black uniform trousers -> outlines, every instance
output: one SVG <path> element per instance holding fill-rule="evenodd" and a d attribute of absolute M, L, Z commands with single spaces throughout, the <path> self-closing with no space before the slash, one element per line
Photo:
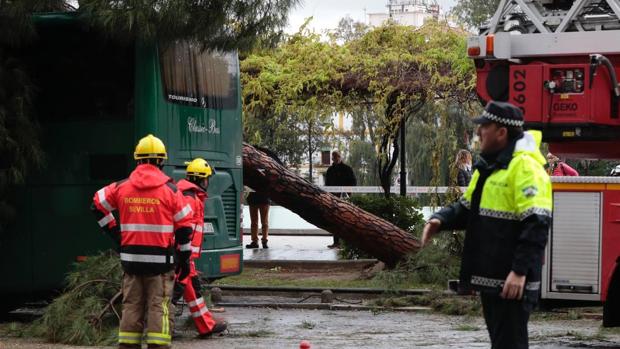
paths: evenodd
<path fill-rule="evenodd" d="M 506 300 L 501 298 L 497 292 L 480 292 L 483 309 L 483 312 L 488 331 L 491 339 L 492 349 L 528 349 L 528 332 L 527 325 L 533 306 L 531 302 L 520 300 Z"/>

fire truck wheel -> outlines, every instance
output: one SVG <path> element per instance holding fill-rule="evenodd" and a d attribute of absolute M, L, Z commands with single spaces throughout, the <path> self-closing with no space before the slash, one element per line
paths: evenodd
<path fill-rule="evenodd" d="M 607 294 L 607 298 L 603 306 L 603 327 L 620 327 L 620 269 L 617 268 L 611 281 Z"/>

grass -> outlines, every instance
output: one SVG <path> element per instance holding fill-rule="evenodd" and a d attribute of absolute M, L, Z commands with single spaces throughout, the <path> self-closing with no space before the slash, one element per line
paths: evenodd
<path fill-rule="evenodd" d="M 481 313 L 481 305 L 478 297 L 448 296 L 436 291 L 428 294 L 417 296 L 393 297 L 384 297 L 373 301 L 370 303 L 377 306 L 392 307 L 419 306 L 429 306 L 436 312 L 448 315 L 460 315 L 479 316 Z"/>
<path fill-rule="evenodd" d="M 241 332 L 232 332 L 227 336 L 236 337 L 245 337 L 254 338 L 269 337 L 275 334 L 275 332 L 266 330 L 255 330 L 257 331 Z"/>
<path fill-rule="evenodd" d="M 312 330 L 313 329 L 316 327 L 316 323 L 310 321 L 304 320 L 303 320 L 300 326 L 300 328 Z"/>
<path fill-rule="evenodd" d="M 481 328 L 477 326 L 468 324 L 462 324 L 455 327 L 454 330 L 459 331 L 477 331 L 481 330 Z"/>
<path fill-rule="evenodd" d="M 603 341 L 607 340 L 607 336 L 599 331 L 600 332 L 591 335 L 587 335 L 577 331 L 568 331 L 565 336 L 571 337 L 575 340 L 580 341 Z"/>
<path fill-rule="evenodd" d="M 0 338 L 17 338 L 26 336 L 29 324 L 18 322 L 9 322 L 7 323 L 0 323 Z"/>
<path fill-rule="evenodd" d="M 314 271 L 290 271 L 277 268 L 271 269 L 245 268 L 242 274 L 218 280 L 211 285 L 216 286 L 251 286 L 300 287 L 339 288 L 386 288 L 385 281 L 377 278 L 371 279 L 362 279 L 359 272 L 334 270 Z M 425 287 L 417 283 L 412 282 L 409 280 L 405 280 L 397 285 L 390 286 L 404 289 Z"/>
<path fill-rule="evenodd" d="M 534 311 L 531 315 L 530 319 L 533 320 L 577 320 L 584 319 L 586 314 L 598 313 L 602 313 L 602 307 L 581 307 L 579 308 L 569 308 L 561 309 L 553 311 Z"/>

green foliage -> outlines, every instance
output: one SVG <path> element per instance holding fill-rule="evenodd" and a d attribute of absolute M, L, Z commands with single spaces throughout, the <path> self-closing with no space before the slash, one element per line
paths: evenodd
<path fill-rule="evenodd" d="M 192 0 L 146 1 L 124 0 L 115 1 L 101 0 L 80 0 L 78 10 L 72 7 L 68 0 L 0 0 L 0 233 L 4 230 L 14 215 L 11 203 L 5 199 L 14 185 L 22 183 L 27 175 L 43 165 L 44 156 L 39 141 L 39 128 L 33 111 L 36 100 L 36 87 L 21 62 L 13 52 L 36 37 L 32 19 L 32 13 L 59 11 L 75 11 L 94 26 L 99 26 L 106 34 L 123 39 L 159 40 L 165 42 L 181 39 L 195 40 L 207 48 L 230 49 L 248 49 L 258 42 L 265 44 L 280 37 L 281 29 L 285 24 L 289 9 L 297 4 L 299 0 L 262 0 L 208 1 Z"/>
<path fill-rule="evenodd" d="M 486 1 L 488 0 L 458 0 L 457 4 L 453 7 L 451 12 L 458 18 L 460 22 L 473 29 L 476 29 L 491 17 L 497 9 L 500 1 L 496 0 Z"/>
<path fill-rule="evenodd" d="M 22 1 L 0 1 L 0 233 L 5 230 L 7 225 L 11 223 L 15 213 L 11 203 L 8 199 L 10 189 L 16 184 L 22 183 L 29 172 L 40 167 L 43 162 L 43 154 L 39 141 L 39 128 L 33 117 L 33 106 L 36 88 L 22 63 L 16 57 L 13 51 L 35 36 L 30 16 L 34 12 L 65 9 L 65 1 L 51 0 L 42 1 L 30 0 Z"/>
<path fill-rule="evenodd" d="M 328 33 L 331 40 L 333 40 L 338 43 L 341 44 L 360 39 L 370 28 L 365 23 L 354 21 L 351 17 L 347 16 L 340 19 L 337 27 L 333 30 Z"/>
<path fill-rule="evenodd" d="M 372 303 L 377 306 L 394 307 L 419 306 L 427 306 L 440 313 L 448 315 L 455 315 L 480 316 L 481 312 L 481 305 L 479 297 L 466 297 L 460 296 L 456 297 L 448 295 L 438 291 L 433 291 L 423 295 L 396 297 L 386 297 L 378 299 Z M 464 328 L 461 330 L 473 330 L 473 328 Z"/>
<path fill-rule="evenodd" d="M 409 256 L 392 270 L 380 272 L 375 278 L 379 283 L 391 290 L 396 290 L 407 284 L 416 284 L 433 285 L 444 287 L 448 280 L 458 278 L 460 265 L 460 257 L 462 252 L 464 236 L 464 232 L 442 233 L 434 239 L 432 244 Z M 388 197 L 373 195 L 351 196 L 351 202 L 362 209 L 388 221 L 418 238 L 420 237 L 424 224 L 423 216 L 419 210 L 420 206 L 417 200 L 411 197 L 395 196 Z M 340 254 L 341 258 L 350 259 L 373 258 L 342 240 Z"/>
<path fill-rule="evenodd" d="M 245 119 L 245 133 L 251 141 L 266 139 L 260 127 L 283 114 L 296 118 L 295 124 L 309 123 L 326 124 L 333 112 L 349 113 L 354 116 L 356 140 L 370 142 L 376 150 L 375 159 L 382 186 L 389 187 L 392 173 L 399 152 L 398 131 L 401 120 L 416 116 L 424 104 L 442 101 L 464 104 L 471 99 L 475 84 L 473 63 L 466 57 L 466 33 L 448 27 L 446 23 L 430 22 L 419 29 L 391 24 L 369 30 L 359 29 L 341 45 L 335 40 L 324 42 L 319 35 L 302 28 L 272 51 L 264 50 L 256 52 L 241 62 Z M 274 137 L 287 136 L 293 144 L 295 138 L 289 127 Z M 341 31 L 351 34 L 350 28 L 351 23 L 343 23 Z"/>
<path fill-rule="evenodd" d="M 462 236 L 441 236 L 435 239 L 437 243 L 429 246 L 410 256 L 396 267 L 392 270 L 383 271 L 376 276 L 389 290 L 398 290 L 402 284 L 414 284 L 433 285 L 444 288 L 448 280 L 458 278 L 460 265 L 460 246 L 456 241 L 462 241 Z"/>
<path fill-rule="evenodd" d="M 474 103 L 468 104 L 456 104 L 442 101 L 432 104 L 428 104 L 419 112 L 417 117 L 409 120 L 407 126 L 407 133 L 406 150 L 408 155 L 407 162 L 407 169 L 410 174 L 410 184 L 418 186 L 448 186 L 456 184 L 456 169 L 453 165 L 457 151 L 468 147 L 473 130 L 473 126 L 469 120 L 468 115 L 479 113 L 479 106 Z"/>
<path fill-rule="evenodd" d="M 376 153 L 372 143 L 366 141 L 362 141 L 354 139 L 349 141 L 349 147 L 348 149 L 349 153 L 346 163 L 351 166 L 357 179 L 357 184 L 360 186 L 372 186 L 379 185 L 379 182 L 376 159 Z"/>
<path fill-rule="evenodd" d="M 121 297 L 117 296 L 120 291 L 122 272 L 119 257 L 113 252 L 106 252 L 99 255 L 88 257 L 85 262 L 75 264 L 74 269 L 66 278 L 67 289 L 47 307 L 43 316 L 34 322 L 28 332 L 34 336 L 40 336 L 53 343 L 60 343 L 78 345 L 109 345 L 115 342 L 121 308 L 119 304 Z"/>
<path fill-rule="evenodd" d="M 298 4 L 299 0 L 219 0 L 213 1 L 191 0 L 146 1 L 124 0 L 111 1 L 106 0 L 79 0 L 79 11 L 95 25 L 102 27 L 108 33 L 122 37 L 127 36 L 144 40 L 158 40 L 166 42 L 182 39 L 188 39 L 198 41 L 206 47 L 225 50 L 236 49 L 249 49 L 259 41 L 268 42 L 277 41 L 287 21 L 288 11 Z"/>
<path fill-rule="evenodd" d="M 567 160 L 566 162 L 572 167 L 582 176 L 609 176 L 611 171 L 617 166 L 620 162 L 616 161 L 608 160 Z"/>
<path fill-rule="evenodd" d="M 351 202 L 362 209 L 392 223 L 402 229 L 415 236 L 419 236 L 422 230 L 424 223 L 423 216 L 419 210 L 419 205 L 415 199 L 410 197 L 396 196 L 391 196 L 387 198 L 383 196 L 371 195 L 355 195 L 350 198 Z M 372 258 L 371 256 L 367 255 L 362 251 L 350 245 L 344 240 L 341 244 L 340 255 L 342 258 L 349 259 Z"/>

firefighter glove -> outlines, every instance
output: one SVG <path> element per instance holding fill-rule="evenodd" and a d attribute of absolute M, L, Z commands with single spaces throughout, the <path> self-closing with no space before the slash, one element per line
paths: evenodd
<path fill-rule="evenodd" d="M 189 275 L 190 271 L 190 259 L 191 251 L 177 251 L 177 260 L 178 262 L 177 266 L 177 270 L 176 272 L 178 276 L 178 280 L 181 281 L 183 280 Z"/>

